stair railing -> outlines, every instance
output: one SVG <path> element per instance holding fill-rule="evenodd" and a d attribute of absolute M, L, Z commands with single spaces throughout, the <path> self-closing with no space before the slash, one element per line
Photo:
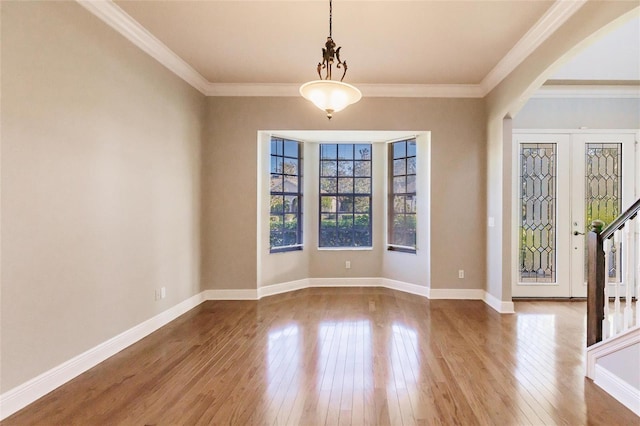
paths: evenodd
<path fill-rule="evenodd" d="M 587 280 L 588 290 L 587 313 L 587 346 L 609 339 L 632 327 L 640 325 L 640 307 L 637 300 L 640 293 L 640 214 L 640 198 L 636 202 L 604 229 L 604 222 L 597 220 L 592 222 L 590 231 L 587 238 Z M 621 302 L 624 297 L 624 308 Z"/>

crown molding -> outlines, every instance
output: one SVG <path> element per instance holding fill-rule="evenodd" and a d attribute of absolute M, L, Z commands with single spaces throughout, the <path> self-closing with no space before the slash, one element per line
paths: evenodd
<path fill-rule="evenodd" d="M 203 93 L 207 96 L 220 97 L 294 97 L 300 96 L 299 89 L 300 85 L 289 83 L 208 83 Z"/>
<path fill-rule="evenodd" d="M 82 6 L 126 38 L 138 47 L 203 94 L 209 83 L 205 78 L 152 34 L 111 0 L 75 0 Z"/>
<path fill-rule="evenodd" d="M 585 4 L 587 0 L 556 0 L 554 3 L 540 19 L 536 23 L 514 46 L 487 75 L 480 84 L 484 96 L 492 90 L 532 53 L 537 48 L 548 38 L 565 22 Z"/>
<path fill-rule="evenodd" d="M 542 99 L 565 98 L 580 98 L 603 99 L 610 98 L 619 99 L 623 98 L 634 99 L 640 99 L 640 86 L 636 85 L 632 86 L 608 85 L 584 85 L 580 86 L 574 85 L 545 85 L 538 89 L 532 96 L 532 98 Z"/>
<path fill-rule="evenodd" d="M 266 83 L 213 83 L 208 81 L 197 71 L 118 6 L 111 0 L 75 0 L 82 6 L 196 89 L 206 96 L 234 96 L 299 97 L 298 84 Z M 482 98 L 487 94 L 521 63 L 531 53 L 586 2 L 586 0 L 571 1 L 557 0 L 544 15 L 479 84 L 361 84 L 357 86 L 366 97 L 404 97 L 427 98 Z"/>
<path fill-rule="evenodd" d="M 480 85 L 448 85 L 372 84 L 356 84 L 365 97 L 406 97 L 427 98 L 479 98 L 484 97 Z M 300 84 L 261 84 L 253 83 L 249 84 L 229 83 L 208 83 L 203 93 L 208 96 L 239 96 L 296 97 L 300 96 L 299 91 Z"/>
<path fill-rule="evenodd" d="M 357 86 L 362 92 L 364 96 L 371 97 L 414 97 L 437 98 L 482 98 L 484 95 L 480 85 L 470 84 L 360 84 Z"/>

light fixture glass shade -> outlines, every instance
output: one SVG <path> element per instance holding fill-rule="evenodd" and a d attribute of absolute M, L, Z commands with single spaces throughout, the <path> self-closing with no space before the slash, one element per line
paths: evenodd
<path fill-rule="evenodd" d="M 331 80 L 315 80 L 302 85 L 299 90 L 301 95 L 308 100 L 309 100 L 320 109 L 327 112 L 327 115 L 330 119 L 334 112 L 340 111 L 350 105 L 357 102 L 361 99 L 362 95 L 359 89 L 349 84 Z"/>

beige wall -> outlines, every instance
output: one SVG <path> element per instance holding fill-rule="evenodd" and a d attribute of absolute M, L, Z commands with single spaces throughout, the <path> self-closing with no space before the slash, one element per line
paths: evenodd
<path fill-rule="evenodd" d="M 200 226 L 200 144 L 203 129 L 204 97 L 74 2 L 2 2 L 2 102 L 2 209 L 1 392 L 6 391 L 124 331 L 200 292 L 199 274 Z M 168 290 L 166 300 L 154 301 L 154 290 L 163 286 Z"/>
<path fill-rule="evenodd" d="M 203 182 L 202 289 L 255 289 L 259 280 L 257 253 L 257 196 L 258 132 L 264 130 L 422 130 L 431 132 L 431 288 L 484 288 L 485 272 L 485 145 L 485 113 L 483 99 L 430 99 L 366 98 L 338 114 L 329 122 L 321 111 L 302 98 L 233 98 L 208 98 L 207 120 L 208 124 L 207 135 L 203 148 Z M 380 276 L 381 252 L 349 252 L 353 267 L 347 273 L 344 268 L 345 252 L 323 252 L 309 260 L 308 270 L 311 277 Z M 291 273 L 271 278 L 283 281 L 302 278 L 307 269 L 305 265 Z M 457 278 L 457 269 L 466 269 L 466 279 Z M 287 255 L 277 254 L 281 260 Z"/>

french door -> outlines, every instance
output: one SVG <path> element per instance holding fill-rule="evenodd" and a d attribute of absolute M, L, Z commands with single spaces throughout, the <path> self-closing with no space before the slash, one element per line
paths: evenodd
<path fill-rule="evenodd" d="M 586 236 L 592 220 L 599 219 L 608 224 L 634 202 L 635 161 L 634 134 L 590 134 L 514 133 L 513 158 L 514 171 L 513 214 L 514 237 L 513 241 L 514 259 L 512 297 L 586 297 Z"/>

